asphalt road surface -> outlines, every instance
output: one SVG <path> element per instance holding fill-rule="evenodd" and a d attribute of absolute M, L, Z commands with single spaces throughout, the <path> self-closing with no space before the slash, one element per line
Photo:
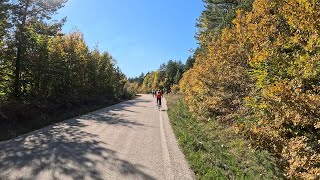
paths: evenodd
<path fill-rule="evenodd" d="M 187 165 L 185 158 L 178 146 L 170 125 L 166 111 L 167 107 L 164 99 L 162 110 L 158 110 L 155 99 L 150 95 L 141 95 L 140 97 L 75 118 L 38 130 L 11 140 L 0 143 L 0 179 L 10 180 L 15 179 L 19 180 L 36 179 L 42 180 L 47 179 L 61 179 L 65 180 L 70 179 L 92 179 L 96 180 L 109 179 L 152 179 L 167 180 L 175 179 L 179 180 L 186 179 L 194 179 L 194 175 Z"/>

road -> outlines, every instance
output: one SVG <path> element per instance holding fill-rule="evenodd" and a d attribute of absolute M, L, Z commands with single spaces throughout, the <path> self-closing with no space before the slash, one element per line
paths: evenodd
<path fill-rule="evenodd" d="M 15 179 L 19 180 L 36 179 L 42 180 L 47 179 L 61 179 L 65 180 L 70 179 L 92 179 L 96 180 L 109 179 L 157 179 L 162 180 L 181 179 L 193 179 L 194 175 L 188 166 L 184 157 L 177 144 L 168 119 L 166 102 L 164 98 L 163 107 L 161 111 L 157 110 L 155 99 L 150 95 L 141 95 L 140 97 L 84 115 L 58 123 L 5 142 L 0 142 L 0 179 L 4 179 L 8 180 Z"/>

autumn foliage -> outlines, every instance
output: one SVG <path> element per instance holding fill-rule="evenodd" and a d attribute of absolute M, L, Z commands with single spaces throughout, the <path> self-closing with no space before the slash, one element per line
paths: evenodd
<path fill-rule="evenodd" d="M 279 163 L 285 171 L 286 178 L 295 179 L 320 179 L 320 173 L 320 80 L 320 22 L 320 5 L 318 1 L 310 0 L 293 0 L 289 1 L 267 0 L 255 0 L 252 5 L 252 9 L 238 9 L 230 27 L 225 27 L 219 35 L 208 30 L 204 22 L 198 39 L 202 50 L 195 55 L 196 59 L 195 66 L 185 73 L 180 83 L 180 89 L 184 91 L 186 95 L 185 99 L 192 111 L 200 115 L 214 116 L 220 121 L 231 124 L 239 128 L 239 132 L 252 139 L 257 148 L 267 149 L 280 159 Z"/>
<path fill-rule="evenodd" d="M 31 101 L 37 100 L 44 101 L 69 97 L 81 98 L 83 96 L 95 97 L 105 95 L 111 98 L 125 96 L 127 92 L 125 92 L 126 77 L 119 69 L 116 65 L 116 62 L 109 52 L 100 53 L 97 47 L 90 49 L 86 43 L 82 33 L 76 30 L 69 34 L 62 33 L 61 30 L 66 19 L 56 20 L 52 20 L 52 16 L 56 13 L 58 9 L 64 6 L 66 0 L 50 1 L 42 0 L 38 1 L 32 0 L 21 0 L 15 1 L 1 0 L 0 27 L 0 107 L 10 101 L 22 102 L 27 104 Z"/>
<path fill-rule="evenodd" d="M 69 34 L 64 34 L 61 30 L 66 19 L 58 20 L 51 20 L 52 16 L 63 6 L 66 0 L 49 1 L 45 0 L 20 0 L 14 1 L 0 0 L 0 140 L 10 138 L 18 135 L 50 124 L 51 123 L 83 113 L 103 105 L 109 105 L 124 99 L 130 98 L 130 89 L 126 87 L 127 81 L 125 76 L 116 65 L 116 61 L 109 52 L 99 52 L 97 47 L 90 49 L 86 43 L 82 33 L 76 30 Z"/>

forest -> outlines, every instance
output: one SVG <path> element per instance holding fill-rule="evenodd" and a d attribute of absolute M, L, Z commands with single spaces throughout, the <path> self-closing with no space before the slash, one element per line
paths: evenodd
<path fill-rule="evenodd" d="M 289 1 L 267 0 L 203 0 L 205 7 L 196 25 L 198 29 L 196 36 L 199 46 L 192 56 L 195 62 L 189 70 L 176 70 L 174 76 L 170 73 L 163 70 L 162 65 L 158 71 L 147 74 L 139 84 L 132 84 L 144 91 L 156 87 L 170 89 L 184 95 L 184 99 L 194 116 L 200 116 L 204 119 L 219 121 L 227 126 L 232 126 L 237 129 L 239 135 L 248 138 L 255 149 L 267 150 L 278 159 L 278 166 L 283 169 L 285 177 L 289 179 L 320 179 L 320 80 L 320 28 L 319 24 L 320 14 L 320 2 L 312 0 L 293 0 Z"/>
<path fill-rule="evenodd" d="M 10 138 L 37 128 L 42 127 L 54 122 L 68 118 L 104 105 L 112 104 L 131 97 L 131 95 L 126 88 L 127 80 L 125 76 L 116 65 L 116 61 L 109 52 L 100 52 L 97 47 L 90 49 L 86 43 L 82 33 L 76 30 L 69 34 L 62 33 L 63 24 L 66 22 L 66 18 L 55 20 L 53 18 L 57 11 L 65 5 L 66 0 L 49 1 L 45 0 L 20 0 L 14 1 L 0 0 L 0 123 L 1 139 Z"/>

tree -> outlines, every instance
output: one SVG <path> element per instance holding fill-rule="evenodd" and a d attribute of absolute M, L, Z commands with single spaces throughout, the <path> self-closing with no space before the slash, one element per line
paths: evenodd
<path fill-rule="evenodd" d="M 159 76 L 160 72 L 158 71 L 151 71 L 153 72 L 149 72 L 145 77 L 143 81 L 142 87 L 141 85 L 143 91 L 146 92 L 151 92 L 152 88 L 154 90 L 160 88 L 159 83 L 160 85 L 160 81 Z"/>
<path fill-rule="evenodd" d="M 142 74 L 138 77 L 138 85 L 141 86 L 143 82 L 145 76 L 144 73 L 140 73 Z"/>
<path fill-rule="evenodd" d="M 10 25 L 9 20 L 9 15 L 10 3 L 9 5 L 8 0 L 0 0 L 0 42 L 2 42 L 2 41 L 5 36 Z"/>
<path fill-rule="evenodd" d="M 165 78 L 166 72 L 166 68 L 167 68 L 165 63 L 164 63 L 160 65 L 159 69 L 160 75 L 160 79 L 161 79 Z"/>
<path fill-rule="evenodd" d="M 197 27 L 199 28 L 200 34 L 201 32 L 210 31 L 220 31 L 224 28 L 232 26 L 232 22 L 231 22 L 235 17 L 235 11 L 238 9 L 242 9 L 248 11 L 250 11 L 252 6 L 253 0 L 203 0 L 203 1 L 205 5 L 205 9 L 201 14 L 200 18 L 198 20 Z"/>
<path fill-rule="evenodd" d="M 183 72 L 183 70 L 184 66 L 180 60 L 178 61 L 169 60 L 167 63 L 166 68 L 166 80 L 167 78 L 165 85 L 166 83 L 166 88 L 169 90 L 172 85 L 174 84 L 175 80 L 174 80 L 176 75 L 178 71 Z"/>
<path fill-rule="evenodd" d="M 14 95 L 18 98 L 21 94 L 21 77 L 22 73 L 21 70 L 24 59 L 26 48 L 27 39 L 26 35 L 27 31 L 27 26 L 32 22 L 41 22 L 50 20 L 53 14 L 60 8 L 65 4 L 66 0 L 49 1 L 45 0 L 20 0 L 13 4 L 12 16 L 14 27 L 16 47 L 15 72 L 14 70 Z"/>
<path fill-rule="evenodd" d="M 0 104 L 2 99 L 2 97 L 7 94 L 8 90 L 8 85 L 10 84 L 9 80 L 11 72 L 10 64 L 9 59 L 10 54 L 9 51 L 12 51 L 11 48 L 8 48 L 8 36 L 11 25 L 10 20 L 9 22 L 10 15 L 9 11 L 11 7 L 8 0 L 0 0 Z"/>
<path fill-rule="evenodd" d="M 205 8 L 198 20 L 196 26 L 198 27 L 198 31 L 196 34 L 196 38 L 199 42 L 200 51 L 206 51 L 206 45 L 213 42 L 219 38 L 224 28 L 229 28 L 233 26 L 232 21 L 236 16 L 236 10 L 240 9 L 246 11 L 250 11 L 252 8 L 252 4 L 254 0 L 203 0 L 204 4 L 205 4 Z"/>
<path fill-rule="evenodd" d="M 184 72 L 185 72 L 192 68 L 195 62 L 195 58 L 193 56 L 189 56 L 184 67 Z"/>
<path fill-rule="evenodd" d="M 85 42 L 82 33 L 78 31 L 67 34 L 61 33 L 61 29 L 66 19 L 64 18 L 59 21 L 51 21 L 52 15 L 67 1 L 61 0 L 0 0 L 0 112 L 1 126 L 4 124 L 6 128 L 1 129 L 6 131 L 2 134 L 15 134 L 21 130 L 29 130 L 43 126 L 52 122 L 50 119 L 58 113 L 68 113 L 72 112 L 79 107 L 90 105 L 104 104 L 116 100 L 129 98 L 132 94 L 127 91 L 134 90 L 135 86 L 130 89 L 127 85 L 127 81 L 125 76 L 116 65 L 116 61 L 109 52 L 100 53 L 97 48 L 91 51 Z"/>
<path fill-rule="evenodd" d="M 182 72 L 181 74 L 180 70 L 178 70 L 174 78 L 174 84 L 178 84 L 180 80 L 182 77 Z"/>
<path fill-rule="evenodd" d="M 289 1 L 267 0 L 255 0 L 252 6 L 252 10 L 242 9 L 238 4 L 238 9 L 230 27 L 224 28 L 219 36 L 213 33 L 207 33 L 199 39 L 200 49 L 195 55 L 196 62 L 194 66 L 184 74 L 179 86 L 185 93 L 185 99 L 191 111 L 201 116 L 214 116 L 216 120 L 232 124 L 238 128 L 240 133 L 249 137 L 256 146 L 269 151 L 279 158 L 279 165 L 284 168 L 287 179 L 319 179 L 320 170 L 319 166 L 320 158 L 319 143 L 320 115 L 318 110 L 320 106 L 319 83 L 320 69 L 319 56 L 319 23 L 312 20 L 320 17 L 318 2 L 310 0 L 303 1 L 297 0 Z"/>

